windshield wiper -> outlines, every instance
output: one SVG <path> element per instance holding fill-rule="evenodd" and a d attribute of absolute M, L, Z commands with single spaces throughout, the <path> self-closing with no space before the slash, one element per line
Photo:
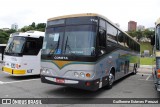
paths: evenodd
<path fill-rule="evenodd" d="M 48 54 L 48 56 L 53 55 L 54 52 L 58 49 L 60 40 L 60 35 L 58 41 L 50 51 Z"/>
<path fill-rule="evenodd" d="M 66 53 L 66 51 L 67 47 L 72 55 L 77 55 L 74 53 L 72 53 L 72 50 L 69 44 L 68 43 L 68 37 L 67 35 L 67 40 L 66 40 L 64 53 Z"/>

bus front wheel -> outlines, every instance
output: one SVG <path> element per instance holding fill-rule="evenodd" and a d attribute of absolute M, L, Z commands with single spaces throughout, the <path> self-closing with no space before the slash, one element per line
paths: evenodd
<path fill-rule="evenodd" d="M 105 85 L 105 89 L 111 89 L 113 85 L 114 79 L 115 78 L 112 71 L 111 73 L 110 71 L 108 83 L 106 87 Z"/>

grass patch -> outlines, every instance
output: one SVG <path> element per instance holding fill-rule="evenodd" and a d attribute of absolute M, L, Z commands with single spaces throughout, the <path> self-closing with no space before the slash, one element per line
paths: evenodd
<path fill-rule="evenodd" d="M 151 46 L 150 42 L 141 42 L 140 45 L 140 52 L 143 53 L 144 53 L 144 50 L 149 50 L 149 51 L 151 55 L 153 50 L 152 49 L 152 44 Z"/>
<path fill-rule="evenodd" d="M 141 58 L 140 59 L 140 64 L 143 65 L 154 65 L 155 63 L 155 58 L 145 57 Z"/>

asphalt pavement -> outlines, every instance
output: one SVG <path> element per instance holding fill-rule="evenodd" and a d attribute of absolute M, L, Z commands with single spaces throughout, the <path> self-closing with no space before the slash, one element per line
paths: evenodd
<path fill-rule="evenodd" d="M 137 75 L 130 75 L 120 80 L 115 82 L 112 88 L 113 89 L 107 89 L 107 90 L 103 88 L 98 90 L 98 91 L 93 92 L 79 89 L 72 88 L 63 86 L 53 85 L 41 83 L 40 78 L 39 76 L 30 76 L 14 77 L 10 75 L 3 73 L 0 69 L 0 98 L 82 98 L 133 98 L 160 98 L 160 93 L 155 90 L 153 81 L 152 72 L 152 68 L 154 67 L 148 66 L 141 66 L 138 70 L 138 71 Z M 49 107 L 47 106 L 66 107 L 98 107 L 96 106 L 104 107 L 108 106 L 113 107 L 135 107 L 133 106 L 140 107 L 159 107 L 159 104 L 106 104 L 96 104 L 96 101 L 95 104 L 86 104 L 88 105 L 82 104 L 67 104 L 41 105 L 42 106 Z M 35 106 L 39 107 L 39 105 L 24 105 L 27 106 L 31 106 L 35 107 Z M 1 107 L 5 105 L 0 105 Z M 62 100 L 63 103 L 63 99 Z"/>

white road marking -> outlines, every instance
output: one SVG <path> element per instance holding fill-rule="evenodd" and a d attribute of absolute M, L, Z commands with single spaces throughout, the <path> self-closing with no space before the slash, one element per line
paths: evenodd
<path fill-rule="evenodd" d="M 149 80 L 143 79 L 137 79 L 139 80 L 148 81 L 152 81 L 154 80 Z"/>
<path fill-rule="evenodd" d="M 17 81 L 5 82 L 0 81 L 0 84 L 8 84 L 21 82 L 30 81 L 39 80 L 41 79 L 30 79 L 28 80 L 23 80 Z"/>
<path fill-rule="evenodd" d="M 136 73 L 139 75 L 153 75 L 151 74 L 147 74 L 143 73 L 145 74 L 141 73 Z"/>
<path fill-rule="evenodd" d="M 0 81 L 0 84 L 3 84 L 5 82 Z"/>
<path fill-rule="evenodd" d="M 139 80 L 148 81 L 152 81 L 154 80 L 149 80 L 149 78 L 153 75 L 151 74 L 146 74 L 138 73 L 138 75 L 144 75 L 148 77 L 145 79 L 137 79 Z"/>
<path fill-rule="evenodd" d="M 145 79 L 147 80 L 152 76 L 150 75 Z"/>

